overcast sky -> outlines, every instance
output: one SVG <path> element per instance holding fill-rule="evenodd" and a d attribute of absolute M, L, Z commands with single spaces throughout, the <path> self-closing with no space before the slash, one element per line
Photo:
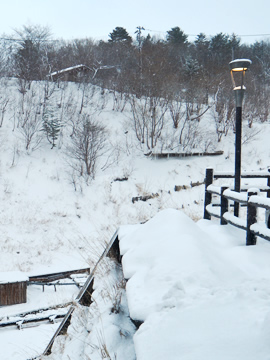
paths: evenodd
<path fill-rule="evenodd" d="M 117 26 L 124 27 L 133 37 L 137 26 L 142 26 L 146 29 L 142 34 L 146 36 L 149 33 L 165 39 L 166 32 L 177 25 L 188 35 L 196 35 L 202 32 L 208 35 L 214 35 L 220 32 L 241 35 L 249 35 L 270 34 L 270 0 L 188 0 L 137 0 L 133 1 L 125 0 L 1 0 L 1 11 L 0 34 L 12 34 L 14 28 L 18 29 L 23 25 L 28 24 L 49 26 L 54 38 L 72 39 L 89 37 L 99 40 L 107 40 L 110 32 Z M 242 42 L 252 43 L 256 40 L 263 40 L 270 39 L 270 36 L 241 37 Z M 196 36 L 189 36 L 189 41 L 193 41 Z"/>

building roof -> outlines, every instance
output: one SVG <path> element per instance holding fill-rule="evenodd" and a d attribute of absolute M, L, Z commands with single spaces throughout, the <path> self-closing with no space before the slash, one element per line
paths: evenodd
<path fill-rule="evenodd" d="M 91 70 L 88 66 L 81 64 L 79 65 L 78 65 L 67 68 L 57 71 L 50 73 L 49 77 L 50 76 L 52 76 L 67 72 L 77 69 L 84 68 L 90 70 Z"/>

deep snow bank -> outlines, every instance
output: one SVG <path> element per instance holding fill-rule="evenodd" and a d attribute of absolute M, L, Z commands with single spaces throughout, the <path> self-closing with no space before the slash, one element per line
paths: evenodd
<path fill-rule="evenodd" d="M 127 286 L 127 295 L 130 312 L 132 319 L 144 321 L 134 337 L 135 346 L 138 360 L 179 359 L 251 359 L 268 359 L 270 347 L 265 335 L 270 329 L 268 304 L 270 299 L 270 291 L 267 285 L 270 278 L 270 245 L 266 242 L 261 242 L 255 247 L 245 247 L 245 233 L 229 226 L 221 227 L 212 222 L 202 220 L 196 224 L 182 212 L 170 209 L 161 212 L 144 225 L 120 227 L 120 245 L 123 256 L 123 266 L 125 277 L 129 279 Z"/>

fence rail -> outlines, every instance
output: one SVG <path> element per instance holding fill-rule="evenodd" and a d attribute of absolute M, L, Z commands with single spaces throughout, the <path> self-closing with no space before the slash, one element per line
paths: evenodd
<path fill-rule="evenodd" d="M 86 306 L 90 306 L 92 302 L 92 297 L 95 273 L 100 263 L 104 257 L 109 256 L 114 257 L 120 264 L 121 260 L 119 245 L 118 233 L 118 229 L 117 229 L 109 242 L 103 252 L 93 269 L 89 275 L 84 285 L 81 289 L 75 300 L 73 305 L 72 305 L 59 326 L 43 353 L 44 356 L 49 355 L 51 351 L 53 344 L 57 336 L 64 334 L 66 332 L 71 320 L 71 318 L 77 304 Z"/>
<path fill-rule="evenodd" d="M 270 218 L 269 214 L 270 210 L 270 170 L 262 172 L 255 172 L 243 173 L 241 177 L 243 178 L 256 179 L 267 179 L 267 186 L 262 186 L 258 188 L 250 187 L 246 187 L 240 190 L 244 192 L 236 192 L 230 189 L 229 186 L 216 186 L 212 184 L 215 179 L 226 178 L 234 178 L 233 174 L 219 173 L 214 173 L 213 169 L 206 169 L 205 186 L 204 219 L 211 220 L 211 216 L 219 218 L 221 226 L 222 225 L 230 224 L 246 231 L 246 245 L 255 245 L 257 236 L 269 241 L 270 241 Z M 234 204 L 241 204 L 247 206 L 247 214 L 245 219 L 235 216 L 229 212 L 229 201 L 233 201 L 233 206 L 237 206 Z M 266 225 L 264 226 L 258 224 L 257 215 L 257 211 L 260 207 L 266 211 Z M 212 195 L 216 195 L 220 198 L 220 202 L 217 204 L 212 204 Z M 259 192 L 266 192 L 267 197 L 259 196 Z"/>

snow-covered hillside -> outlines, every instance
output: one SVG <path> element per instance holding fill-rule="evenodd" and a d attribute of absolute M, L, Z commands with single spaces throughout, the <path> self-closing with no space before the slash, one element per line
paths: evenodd
<path fill-rule="evenodd" d="M 37 274 L 93 266 L 114 232 L 120 225 L 144 223 L 162 210 L 168 208 L 179 209 L 195 221 L 201 219 L 203 215 L 204 185 L 191 187 L 191 182 L 203 182 L 206 167 L 211 167 L 217 170 L 234 170 L 234 135 L 232 131 L 218 143 L 212 118 L 208 112 L 200 119 L 198 133 L 203 134 L 204 144 L 211 140 L 211 149 L 224 150 L 224 155 L 212 157 L 188 157 L 176 159 L 155 159 L 150 156 L 145 156 L 146 150 L 138 141 L 135 135 L 131 111 L 128 102 L 124 108 L 116 102 L 115 94 L 93 87 L 84 88 L 75 84 L 62 84 L 59 88 L 47 83 L 32 83 L 31 88 L 24 93 L 18 91 L 18 85 L 15 79 L 2 79 L 0 93 L 1 113 L 4 117 L 0 133 L 1 154 L 0 165 L 0 257 L 0 271 L 11 271 L 18 270 L 31 274 Z M 106 151 L 98 160 L 94 179 L 77 176 L 77 165 L 70 164 L 70 155 L 71 135 L 77 120 L 84 113 L 106 128 Z M 268 169 L 270 152 L 269 143 L 270 124 L 254 124 L 252 130 L 244 126 L 243 130 L 245 142 L 242 149 L 242 168 L 248 170 Z M 41 130 L 43 124 L 39 123 L 27 150 L 26 133 L 22 128 L 28 110 L 40 108 L 40 116 L 44 102 L 44 94 L 46 90 L 52 112 L 61 120 L 62 127 L 53 149 Z M 172 135 L 173 127 L 168 118 L 159 149 L 167 142 L 163 139 Z M 132 201 L 132 197 L 156 194 L 153 198 L 147 201 Z M 24 359 L 37 353 L 21 352 L 14 359 Z M 175 185 L 186 186 L 180 191 L 175 191 Z M 9 99 L 7 106 L 3 111 L 4 99 Z M 118 355 L 117 360 L 130 358 Z M 7 313 L 15 311 L 9 306 Z M 58 359 L 57 355 L 52 354 L 52 359 Z M 102 287 L 102 273 L 100 283 Z"/>

